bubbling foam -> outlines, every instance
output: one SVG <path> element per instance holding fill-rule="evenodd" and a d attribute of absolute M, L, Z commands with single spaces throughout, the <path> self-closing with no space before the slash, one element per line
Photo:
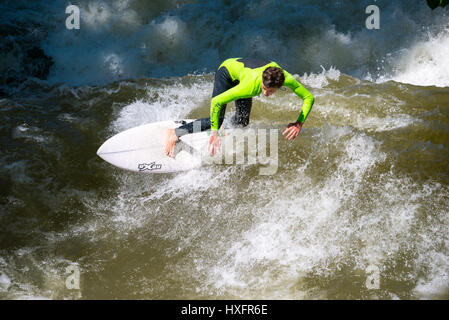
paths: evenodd
<path fill-rule="evenodd" d="M 434 85 L 440 87 L 449 87 L 449 28 L 436 36 L 432 36 L 427 40 L 418 42 L 411 47 L 403 51 L 399 60 L 396 62 L 395 71 L 390 79 L 401 82 L 424 86 L 429 86 Z"/>
<path fill-rule="evenodd" d="M 381 16 L 380 30 L 367 30 L 364 23 L 366 3 L 355 1 L 317 3 L 306 0 L 274 2 L 262 1 L 215 1 L 191 3 L 187 1 L 171 1 L 144 3 L 136 0 L 120 1 L 83 0 L 79 2 L 81 22 L 80 30 L 67 30 L 64 26 L 64 17 L 61 13 L 66 3 L 61 0 L 54 3 L 34 1 L 32 5 L 24 0 L 17 0 L 19 4 L 15 13 L 9 12 L 4 18 L 12 25 L 33 13 L 27 21 L 41 31 L 33 43 L 40 45 L 45 53 L 53 62 L 48 77 L 49 83 L 64 82 L 72 85 L 91 84 L 102 84 L 126 78 L 179 76 L 195 72 L 212 72 L 224 59 L 234 56 L 243 56 L 272 59 L 293 73 L 318 73 L 323 65 L 327 70 L 333 66 L 340 71 L 353 76 L 375 80 L 394 80 L 423 85 L 447 86 L 449 77 L 447 71 L 448 34 L 444 31 L 449 18 L 443 9 L 431 11 L 423 0 L 415 1 L 402 0 L 378 4 Z M 31 40 L 22 35 L 11 38 L 15 40 L 15 50 L 27 50 Z M 19 66 L 25 62 L 5 53 L 4 58 L 8 60 L 9 69 L 24 72 Z"/>

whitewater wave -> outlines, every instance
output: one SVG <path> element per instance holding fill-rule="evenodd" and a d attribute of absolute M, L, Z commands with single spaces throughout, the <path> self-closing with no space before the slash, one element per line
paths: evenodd
<path fill-rule="evenodd" d="M 407 83 L 424 86 L 428 86 L 449 87 L 449 79 L 448 75 L 449 69 L 449 26 L 445 31 L 435 36 L 430 36 L 428 40 L 418 42 L 411 47 L 402 51 L 401 56 L 396 62 L 395 70 L 391 77 L 392 80 Z"/>
<path fill-rule="evenodd" d="M 449 44 L 447 28 L 449 20 L 446 10 L 441 8 L 431 11 L 423 0 L 378 1 L 381 23 L 379 30 L 368 30 L 365 25 L 366 9 L 370 1 L 319 2 L 306 0 L 296 1 L 208 1 L 170 1 L 145 3 L 135 0 L 79 0 L 81 25 L 79 30 L 68 30 L 65 26 L 67 1 L 61 0 L 51 2 L 18 0 L 11 4 L 0 6 L 5 15 L 3 29 L 9 36 L 2 38 L 0 54 L 5 63 L 1 69 L 6 75 L 3 84 L 14 85 L 26 76 L 47 79 L 51 83 L 63 82 L 71 85 L 102 84 L 126 78 L 179 76 L 191 73 L 213 72 L 224 59 L 234 56 L 264 57 L 276 61 L 292 73 L 319 73 L 322 66 L 327 69 L 334 67 L 344 73 L 373 81 L 393 80 L 422 85 L 448 86 L 449 81 L 447 59 Z"/>

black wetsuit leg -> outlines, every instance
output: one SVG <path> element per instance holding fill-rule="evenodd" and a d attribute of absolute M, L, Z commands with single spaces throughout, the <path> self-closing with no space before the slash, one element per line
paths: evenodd
<path fill-rule="evenodd" d="M 212 98 L 226 91 L 239 84 L 238 80 L 233 81 L 226 67 L 221 67 L 215 74 L 213 94 L 212 93 Z M 246 99 L 240 99 L 235 101 L 236 107 L 236 113 L 231 121 L 236 125 L 247 125 L 249 121 L 249 115 L 251 108 L 251 98 Z M 211 126 L 210 121 L 210 117 L 206 118 L 202 118 L 181 126 L 175 129 L 175 133 L 178 138 L 186 134 L 208 130 Z M 225 116 L 226 105 L 223 105 L 220 111 L 219 122 L 219 128 L 222 124 Z"/>
<path fill-rule="evenodd" d="M 249 121 L 252 104 L 252 98 L 245 98 L 243 99 L 239 99 L 235 101 L 236 108 L 236 112 L 234 116 L 232 117 L 231 122 L 233 126 L 240 127 L 244 127 L 248 125 Z"/>

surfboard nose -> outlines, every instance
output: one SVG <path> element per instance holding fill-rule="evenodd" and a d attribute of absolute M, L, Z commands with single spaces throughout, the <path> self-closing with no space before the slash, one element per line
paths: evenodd
<path fill-rule="evenodd" d="M 104 149 L 105 143 L 103 143 L 98 149 L 96 153 L 97 155 L 101 157 L 101 154 L 104 153 Z"/>
<path fill-rule="evenodd" d="M 180 124 L 170 120 L 161 122 L 151 123 L 128 129 L 117 134 L 111 137 L 100 146 L 97 151 L 97 155 L 104 160 L 117 167 L 135 172 L 148 173 L 155 173 L 172 172 L 188 170 L 201 165 L 201 158 L 194 152 L 189 152 L 189 147 L 199 149 L 199 145 L 206 146 L 208 139 L 207 133 L 196 133 L 191 137 L 187 138 L 188 134 L 183 137 L 187 141 L 181 141 L 185 146 L 182 150 L 182 152 L 173 158 L 167 156 L 164 151 L 165 147 L 165 143 L 163 138 L 167 128 L 171 128 L 176 127 Z M 185 119 L 184 122 L 188 122 L 195 121 L 193 119 Z"/>

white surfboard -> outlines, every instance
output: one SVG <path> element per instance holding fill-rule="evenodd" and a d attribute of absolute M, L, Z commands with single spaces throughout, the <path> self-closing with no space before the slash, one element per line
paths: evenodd
<path fill-rule="evenodd" d="M 182 136 L 175 146 L 175 158 L 166 156 L 164 152 L 165 135 L 167 128 L 176 128 L 180 126 L 184 123 L 194 122 L 193 118 L 175 121 L 165 121 L 148 124 L 129 129 L 125 131 L 121 132 L 104 142 L 102 146 L 97 150 L 97 155 L 111 164 L 120 168 L 132 171 L 146 173 L 165 173 L 189 170 L 201 166 L 203 158 L 207 149 L 209 138 L 208 132 L 199 132 Z"/>

